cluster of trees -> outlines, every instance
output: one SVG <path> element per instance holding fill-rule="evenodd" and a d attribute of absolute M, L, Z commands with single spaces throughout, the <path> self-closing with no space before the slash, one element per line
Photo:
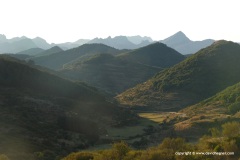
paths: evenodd
<path fill-rule="evenodd" d="M 240 122 L 229 122 L 222 125 L 221 129 L 213 128 L 210 129 L 211 135 L 202 137 L 197 144 L 187 143 L 184 139 L 180 138 L 168 138 L 164 139 L 162 143 L 158 146 L 149 148 L 145 150 L 135 150 L 130 148 L 127 143 L 122 141 L 114 144 L 111 149 L 99 151 L 85 151 L 73 153 L 62 159 L 63 160 L 220 160 L 224 159 L 231 160 L 238 160 L 240 156 Z M 234 155 L 193 155 L 192 152 L 234 152 Z M 182 153 L 183 155 L 179 155 Z"/>

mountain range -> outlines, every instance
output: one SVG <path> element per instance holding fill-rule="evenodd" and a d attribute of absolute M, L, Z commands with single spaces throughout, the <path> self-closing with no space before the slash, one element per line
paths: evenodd
<path fill-rule="evenodd" d="M 134 49 L 148 45 L 151 43 L 152 43 L 152 41 L 149 37 L 148 39 L 144 38 L 143 38 L 144 40 L 137 44 L 134 43 L 139 42 L 140 37 L 129 37 L 129 38 L 125 36 L 117 36 L 113 38 L 109 37 L 105 39 L 100 38 L 96 38 L 87 42 L 88 43 L 99 43 L 107 45 L 113 47 L 117 49 Z"/>
<path fill-rule="evenodd" d="M 46 40 L 42 39 L 43 38 L 38 37 L 31 39 L 24 36 L 22 37 L 16 37 L 11 39 L 7 39 L 5 35 L 0 35 L 0 53 L 15 53 L 34 48 L 48 49 L 54 46 L 58 46 L 64 50 L 69 50 L 67 49 L 75 48 L 87 43 L 91 44 L 92 43 L 99 43 L 107 45 L 117 49 L 136 49 L 150 44 L 154 42 L 153 41 L 150 37 L 132 36 L 121 36 L 102 38 L 95 38 L 91 40 L 89 39 L 80 39 L 74 42 L 68 42 L 57 44 L 52 43 L 52 44 L 47 43 Z M 201 41 L 192 41 L 188 38 L 186 36 L 183 32 L 180 31 L 173 35 L 165 39 L 160 41 L 161 42 L 168 45 L 168 46 L 173 48 L 182 54 L 192 54 L 196 52 L 202 48 L 206 47 L 210 45 L 215 41 L 210 39 L 209 39 Z"/>
<path fill-rule="evenodd" d="M 118 36 L 113 38 L 109 37 L 105 39 L 100 38 L 96 38 L 91 40 L 87 39 L 80 39 L 74 42 L 68 42 L 57 44 L 52 43 L 52 44 L 47 43 L 46 40 L 42 39 L 43 38 L 38 37 L 31 39 L 24 36 L 20 37 L 16 37 L 11 39 L 7 39 L 5 35 L 0 35 L 0 53 L 16 53 L 24 51 L 29 49 L 36 48 L 40 48 L 45 50 L 55 46 L 59 46 L 61 48 L 65 50 L 78 47 L 84 44 L 89 43 L 101 43 L 119 49 L 135 49 L 149 44 L 153 41 L 150 37 L 132 36 Z"/>

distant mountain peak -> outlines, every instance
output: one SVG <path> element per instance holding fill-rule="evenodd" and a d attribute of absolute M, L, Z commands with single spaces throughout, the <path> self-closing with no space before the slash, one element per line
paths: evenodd
<path fill-rule="evenodd" d="M 180 43 L 185 42 L 190 41 L 188 42 L 192 41 L 181 31 L 178 31 L 178 32 L 164 40 L 169 40 L 167 41 L 172 40 L 173 40 L 177 43 L 178 42 L 182 42 Z"/>
<path fill-rule="evenodd" d="M 178 31 L 175 35 L 175 36 L 184 37 L 188 39 L 189 39 L 186 35 L 186 34 L 181 31 Z"/>
<path fill-rule="evenodd" d="M 179 32 L 175 33 L 175 35 L 179 34 L 177 35 L 182 35 L 187 36 L 181 31 L 177 31 Z"/>
<path fill-rule="evenodd" d="M 47 42 L 46 40 L 40 37 L 37 37 L 31 40 L 39 47 L 45 49 L 49 49 L 51 47 Z"/>
<path fill-rule="evenodd" d="M 139 35 L 135 35 L 137 36 L 128 36 L 127 39 L 131 42 L 135 44 L 140 44 L 146 42 L 148 42 L 149 45 L 149 42 L 153 42 L 152 38 L 150 37 L 145 36 L 143 37 Z"/>
<path fill-rule="evenodd" d="M 91 40 L 88 39 L 80 39 L 74 42 L 75 43 L 76 43 L 80 45 L 82 45 L 88 42 L 89 41 Z"/>
<path fill-rule="evenodd" d="M 195 53 L 201 49 L 211 45 L 214 41 L 215 40 L 208 39 L 200 41 L 193 41 L 188 38 L 182 31 L 178 31 L 178 32 L 171 36 L 165 39 L 160 41 L 161 42 L 165 44 L 183 54 L 191 54 Z"/>
<path fill-rule="evenodd" d="M 40 37 L 36 37 L 33 39 L 37 40 L 41 40 L 46 41 L 46 40 Z"/>
<path fill-rule="evenodd" d="M 21 36 L 20 39 L 31 39 L 25 36 Z"/>

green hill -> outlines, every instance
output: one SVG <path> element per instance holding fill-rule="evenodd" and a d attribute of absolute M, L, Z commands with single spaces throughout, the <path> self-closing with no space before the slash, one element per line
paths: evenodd
<path fill-rule="evenodd" d="M 143 65 L 138 63 L 126 61 L 114 56 L 110 54 L 97 54 L 83 61 L 77 61 L 64 66 L 64 69 L 60 71 L 63 75 L 70 79 L 83 81 L 97 88 L 101 91 L 106 92 L 111 96 L 115 96 L 120 93 L 129 88 L 134 86 L 139 83 L 143 82 L 162 69 L 154 67 Z"/>
<path fill-rule="evenodd" d="M 178 110 L 189 105 L 196 103 L 213 95 L 229 86 L 234 84 L 240 81 L 240 45 L 236 43 L 231 42 L 222 40 L 223 41 L 218 41 L 206 48 L 201 50 L 195 54 L 189 57 L 182 62 L 174 66 L 159 73 L 149 80 L 144 83 L 137 86 L 133 88 L 128 90 L 117 96 L 117 98 L 120 103 L 125 105 L 146 107 L 144 109 L 165 110 Z"/>
<path fill-rule="evenodd" d="M 12 160 L 29 160 L 42 158 L 49 159 L 55 159 L 56 155 L 61 156 L 73 151 L 86 148 L 93 144 L 101 142 L 100 136 L 106 133 L 106 128 L 114 126 L 120 126 L 131 122 L 135 116 L 124 110 L 106 101 L 101 95 L 91 88 L 82 83 L 77 84 L 67 80 L 58 77 L 45 71 L 38 70 L 29 66 L 23 62 L 6 56 L 0 56 L 0 133 L 0 153 L 5 154 Z"/>
<path fill-rule="evenodd" d="M 126 51 L 124 53 L 114 56 L 110 54 L 97 54 L 90 57 L 82 57 L 70 63 L 64 65 L 64 69 L 61 71 L 66 77 L 71 79 L 83 81 L 88 83 L 96 87 L 101 91 L 106 92 L 112 96 L 115 96 L 125 90 L 145 81 L 160 71 L 164 68 L 171 66 L 183 60 L 184 56 L 172 49 L 163 44 L 159 43 L 155 43 L 132 51 Z"/>
<path fill-rule="evenodd" d="M 61 47 L 55 46 L 51 48 L 43 51 L 35 55 L 35 57 L 46 56 L 56 53 L 61 52 L 64 50 L 60 48 Z"/>
<path fill-rule="evenodd" d="M 43 48 L 31 48 L 17 53 L 16 54 L 26 55 L 33 56 L 38 54 L 46 50 L 42 49 Z"/>
<path fill-rule="evenodd" d="M 158 42 L 158 43 L 151 44 L 145 47 L 140 48 L 129 52 L 118 55 L 118 57 L 123 59 L 146 65 L 151 66 L 159 67 L 164 68 L 170 67 L 180 62 L 185 59 L 185 57 L 173 49 L 169 47 L 168 48 L 165 44 L 161 43 Z"/>
<path fill-rule="evenodd" d="M 56 70 L 62 69 L 63 65 L 70 62 L 75 60 L 83 56 L 88 56 L 93 55 L 99 53 L 107 53 L 116 54 L 121 52 L 121 51 L 111 47 L 101 44 L 84 44 L 82 46 L 64 51 L 44 56 L 33 58 L 31 59 L 34 60 L 36 64 L 49 68 Z"/>

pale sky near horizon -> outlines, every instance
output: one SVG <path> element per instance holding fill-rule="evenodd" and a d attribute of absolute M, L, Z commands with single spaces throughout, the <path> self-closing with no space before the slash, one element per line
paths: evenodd
<path fill-rule="evenodd" d="M 183 31 L 191 40 L 201 40 L 210 38 L 217 40 L 222 39 L 240 42 L 240 24 L 239 20 L 240 12 L 239 6 L 240 0 L 0 0 L 0 34 L 6 35 L 8 39 L 14 37 L 26 36 L 30 38 L 41 37 L 45 39 L 50 43 L 72 42 L 81 39 L 91 39 L 97 37 L 102 38 L 111 37 L 122 35 L 131 36 L 138 35 L 151 37 L 154 40 L 161 40 L 179 31 Z"/>

